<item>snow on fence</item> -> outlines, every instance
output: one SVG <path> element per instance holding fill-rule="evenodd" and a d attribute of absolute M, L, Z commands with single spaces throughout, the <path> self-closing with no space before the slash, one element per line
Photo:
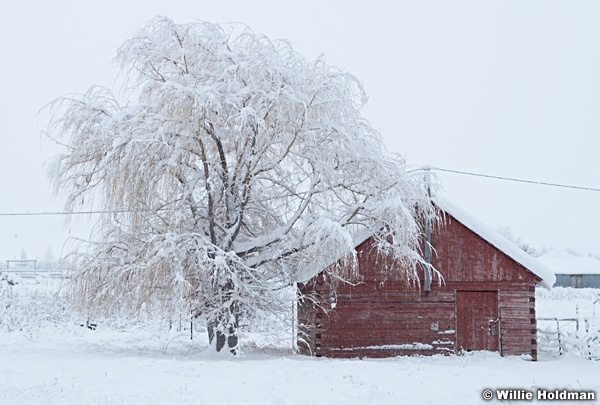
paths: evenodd
<path fill-rule="evenodd" d="M 559 354 L 563 354 L 566 350 L 565 341 L 568 335 L 572 333 L 570 330 L 575 323 L 575 332 L 579 332 L 579 318 L 537 318 L 538 330 L 538 346 L 541 351 L 553 351 L 557 349 Z M 561 323 L 562 325 L 562 332 L 561 329 Z"/>
<path fill-rule="evenodd" d="M 60 278 L 67 278 L 61 269 L 43 270 L 45 269 L 11 269 L 9 270 L 4 270 L 0 271 L 0 273 L 11 273 L 16 275 L 21 278 L 32 279 L 39 277 Z"/>
<path fill-rule="evenodd" d="M 19 278 L 30 279 L 34 279 L 39 277 L 46 278 L 61 279 L 70 278 L 68 268 L 57 267 L 49 268 L 40 268 L 36 267 L 35 263 L 31 266 L 23 266 L 24 262 L 37 262 L 32 260 L 30 261 L 18 260 L 20 261 L 12 260 L 6 260 L 7 265 L 5 269 L 0 269 L 0 273 L 6 277 L 13 275 Z M 12 262 L 18 262 L 16 265 Z"/>
<path fill-rule="evenodd" d="M 590 317 L 581 317 L 578 304 L 576 307 L 575 317 L 564 318 L 554 317 L 538 317 L 537 322 L 538 334 L 537 332 L 538 350 L 548 352 L 557 352 L 560 356 L 566 352 L 578 353 L 589 359 L 596 360 L 600 360 L 600 321 L 596 315 L 596 305 L 600 304 L 600 295 L 593 301 L 592 308 L 592 313 Z"/>

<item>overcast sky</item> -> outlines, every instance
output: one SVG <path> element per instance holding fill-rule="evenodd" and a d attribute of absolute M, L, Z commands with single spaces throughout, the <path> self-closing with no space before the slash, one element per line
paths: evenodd
<path fill-rule="evenodd" d="M 44 160 L 61 150 L 39 136 L 49 117 L 38 110 L 55 98 L 72 92 L 84 92 L 93 84 L 112 86 L 117 73 L 111 61 L 118 46 L 135 30 L 157 14 L 167 15 L 179 23 L 200 19 L 218 23 L 241 22 L 272 38 L 287 38 L 310 60 L 324 52 L 329 62 L 355 74 L 362 80 L 370 99 L 364 113 L 382 133 L 390 150 L 403 154 L 411 166 L 430 165 L 449 169 L 562 184 L 600 188 L 600 113 L 600 3 L 593 1 L 413 1 L 409 2 L 305 1 L 122 1 L 106 0 L 101 2 L 8 0 L 1 3 L 0 47 L 2 62 L 0 66 L 0 146 L 0 213 L 53 211 L 61 209 L 61 199 L 52 199 L 43 168 Z M 447 197 L 494 228 L 509 226 L 515 235 L 537 247 L 570 247 L 585 253 L 600 253 L 600 192 L 582 191 L 439 173 Z M 66 235 L 81 235 L 85 227 L 76 222 L 66 229 L 58 217 L 0 217 L 0 259 L 16 258 L 24 248 L 30 258 L 43 257 L 49 245 L 58 257 Z"/>

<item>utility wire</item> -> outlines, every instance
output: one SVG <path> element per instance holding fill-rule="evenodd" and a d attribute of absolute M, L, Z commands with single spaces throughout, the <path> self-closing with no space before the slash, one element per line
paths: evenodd
<path fill-rule="evenodd" d="M 594 188 L 553 183 L 536 181 L 521 179 L 506 177 L 490 175 L 485 174 L 446 169 L 430 166 L 426 166 L 425 168 L 413 170 L 412 172 L 417 171 L 427 171 L 425 170 L 439 171 L 465 175 L 509 181 L 540 185 L 550 186 L 557 187 L 582 190 L 593 191 L 600 192 L 600 188 Z"/>
<path fill-rule="evenodd" d="M 600 192 L 600 188 L 595 188 L 570 185 L 537 181 L 490 175 L 442 168 L 431 166 L 425 166 L 421 168 L 408 171 L 410 173 L 420 171 L 438 171 L 493 179 L 531 184 L 541 185 L 564 188 Z M 112 211 L 84 211 L 62 212 L 35 212 L 13 213 L 0 213 L 0 216 L 47 216 L 70 215 L 84 215 L 103 214 L 126 213 L 136 212 L 132 210 L 114 210 Z"/>
<path fill-rule="evenodd" d="M 101 214 L 126 213 L 136 212 L 132 210 L 115 210 L 113 211 L 84 211 L 62 212 L 35 212 L 13 213 L 0 213 L 0 216 L 46 216 L 67 215 L 78 215 Z"/>

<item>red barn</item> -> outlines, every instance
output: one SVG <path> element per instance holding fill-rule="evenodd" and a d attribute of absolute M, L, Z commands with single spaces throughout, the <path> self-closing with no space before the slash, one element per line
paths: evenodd
<path fill-rule="evenodd" d="M 371 237 L 361 241 L 356 246 L 360 278 L 360 282 L 351 284 L 335 281 L 324 271 L 298 284 L 301 295 L 313 298 L 300 300 L 298 311 L 298 346 L 301 353 L 329 357 L 383 357 L 414 354 L 425 355 L 481 350 L 495 351 L 505 355 L 530 355 L 535 360 L 537 356 L 536 341 L 535 286 L 539 284 L 550 289 L 554 281 L 554 275 L 542 265 L 510 242 L 450 202 L 436 196 L 434 203 L 443 213 L 443 222 L 432 231 L 431 240 L 433 251 L 432 264 L 442 274 L 443 280 L 434 278 L 429 291 L 410 286 L 386 263 L 386 259 L 377 253 Z"/>

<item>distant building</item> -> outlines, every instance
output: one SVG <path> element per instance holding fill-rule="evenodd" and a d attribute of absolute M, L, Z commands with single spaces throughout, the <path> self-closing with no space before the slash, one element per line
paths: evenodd
<path fill-rule="evenodd" d="M 579 288 L 600 288 L 600 261 L 592 257 L 583 257 L 574 255 L 562 250 L 553 250 L 538 258 L 538 260 L 556 274 L 556 281 L 555 286 Z"/>

